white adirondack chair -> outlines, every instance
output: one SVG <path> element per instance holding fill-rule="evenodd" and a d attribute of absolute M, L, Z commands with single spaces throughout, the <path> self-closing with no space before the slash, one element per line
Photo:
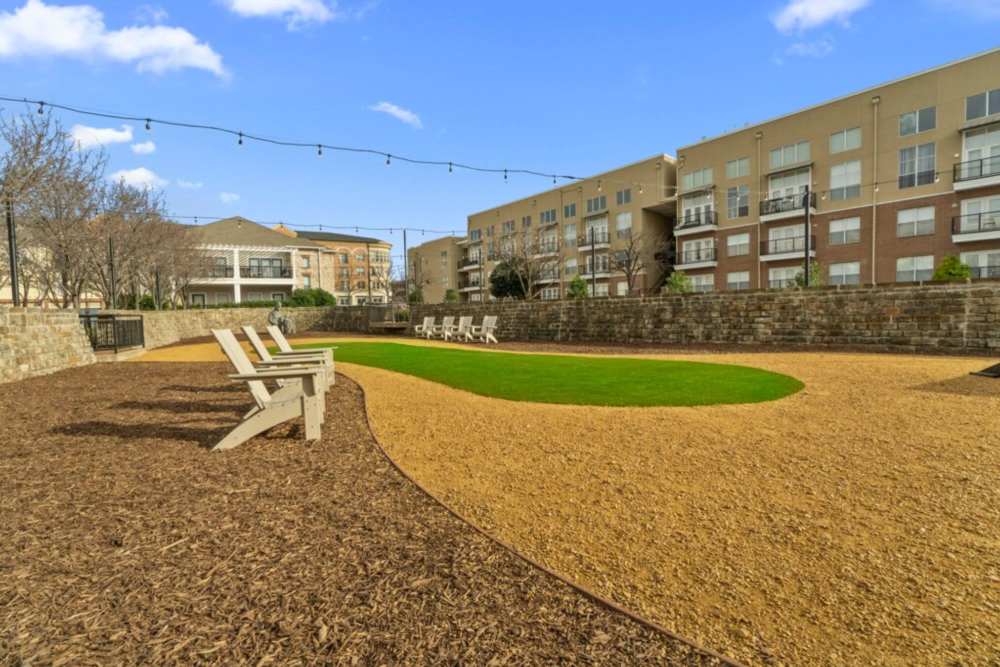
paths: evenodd
<path fill-rule="evenodd" d="M 285 367 L 297 365 L 320 365 L 325 367 L 326 371 L 327 386 L 333 385 L 335 381 L 333 348 L 285 352 L 280 351 L 272 355 L 252 326 L 243 326 L 242 330 L 260 360 L 259 365 L 269 367 Z"/>
<path fill-rule="evenodd" d="M 453 331 L 446 331 L 444 334 L 444 340 L 465 340 L 472 326 L 472 322 L 473 318 L 470 316 L 461 316 L 459 320 L 458 324 Z"/>
<path fill-rule="evenodd" d="M 246 382 L 256 404 L 235 428 L 213 447 L 214 451 L 228 450 L 237 446 L 281 423 L 301 417 L 305 420 L 305 440 L 318 440 L 321 436 L 321 431 L 325 410 L 326 369 L 322 366 L 299 366 L 271 369 L 259 369 L 254 366 L 232 332 L 223 330 L 211 330 L 221 348 L 238 373 L 227 376 L 233 380 Z M 268 380 L 299 380 L 294 384 L 288 384 L 272 394 L 264 382 Z"/>
<path fill-rule="evenodd" d="M 430 337 L 433 331 L 434 325 L 434 317 L 425 317 L 422 324 L 414 326 L 414 335 L 418 337 L 422 336 L 426 338 Z"/>
<path fill-rule="evenodd" d="M 442 319 L 442 324 L 433 326 L 432 329 L 432 336 L 435 337 L 445 338 L 445 333 L 454 329 L 454 316 L 447 316 Z"/>
<path fill-rule="evenodd" d="M 484 316 L 481 325 L 472 327 L 467 337 L 467 340 L 488 344 L 491 342 L 498 345 L 498 341 L 494 335 L 496 327 L 497 316 Z"/>

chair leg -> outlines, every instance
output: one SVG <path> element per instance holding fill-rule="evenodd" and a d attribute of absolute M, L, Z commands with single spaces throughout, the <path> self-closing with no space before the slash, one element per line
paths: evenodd
<path fill-rule="evenodd" d="M 239 446 L 254 437 L 282 423 L 303 415 L 303 401 L 289 401 L 282 403 L 269 405 L 238 425 L 218 443 L 213 447 L 213 451 L 223 451 Z"/>

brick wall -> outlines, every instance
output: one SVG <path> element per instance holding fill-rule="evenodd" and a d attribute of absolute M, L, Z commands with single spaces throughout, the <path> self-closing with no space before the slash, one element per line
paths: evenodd
<path fill-rule="evenodd" d="M 485 314 L 497 314 L 499 339 L 616 343 L 802 345 L 901 351 L 1000 354 L 1000 282 L 981 282 L 969 284 L 739 292 L 680 295 L 645 298 L 619 298 L 545 302 L 505 302 L 489 304 L 439 304 L 414 306 L 410 323 L 420 323 L 424 316 L 473 315 L 477 324 Z"/>
<path fill-rule="evenodd" d="M 35 308 L 16 308 L 0 306 L 0 383 L 13 381 L 51 373 L 64 369 L 95 363 L 95 358 L 76 312 Z"/>

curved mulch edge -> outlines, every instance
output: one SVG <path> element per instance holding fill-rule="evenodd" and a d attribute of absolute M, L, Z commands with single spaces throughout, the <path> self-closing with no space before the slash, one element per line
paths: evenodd
<path fill-rule="evenodd" d="M 729 667 L 746 667 L 744 664 L 686 638 L 647 618 L 575 582 L 524 554 L 511 545 L 499 539 L 466 518 L 422 485 L 390 456 L 375 433 L 372 424 L 366 389 L 363 383 L 338 369 L 338 373 L 350 378 L 360 390 L 363 401 L 366 426 L 379 452 L 396 471 L 419 491 L 451 515 L 520 560 L 563 583 L 586 598 L 611 611 L 622 615 L 643 626 L 689 646 L 695 650 L 718 660 Z"/>

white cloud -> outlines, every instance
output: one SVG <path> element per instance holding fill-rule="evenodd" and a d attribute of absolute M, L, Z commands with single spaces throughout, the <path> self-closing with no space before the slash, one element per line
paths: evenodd
<path fill-rule="evenodd" d="M 321 0 L 224 0 L 225 5 L 233 12 L 244 17 L 257 17 L 280 18 L 285 20 L 290 28 L 295 28 L 307 23 L 324 23 L 340 17 L 334 7 Z"/>
<path fill-rule="evenodd" d="M 1000 0 L 931 0 L 932 4 L 943 10 L 957 10 L 968 14 L 977 19 L 990 20 L 1000 20 Z"/>
<path fill-rule="evenodd" d="M 200 189 L 204 186 L 202 182 L 198 182 L 190 181 L 182 179 L 178 179 L 176 183 L 180 188 L 185 189 Z"/>
<path fill-rule="evenodd" d="M 97 128 L 76 124 L 69 130 L 73 142 L 81 151 L 98 146 L 119 143 L 126 143 L 133 140 L 133 127 L 123 124 L 120 129 L 110 128 Z"/>
<path fill-rule="evenodd" d="M 159 73 L 186 68 L 202 69 L 221 77 L 227 75 L 220 55 L 185 29 L 158 25 L 146 25 L 107 30 L 100 10 L 90 5 L 48 5 L 42 0 L 27 0 L 24 6 L 12 12 L 0 12 L 0 58 L 61 56 L 85 59 L 103 59 L 134 64 L 138 71 Z"/>
<path fill-rule="evenodd" d="M 123 181 L 128 185 L 149 189 L 166 187 L 170 182 L 160 177 L 152 171 L 144 167 L 140 167 L 132 170 L 121 170 L 111 175 L 109 179 L 115 182 Z"/>
<path fill-rule="evenodd" d="M 795 42 L 788 46 L 785 52 L 788 56 L 793 56 L 813 58 L 821 58 L 831 54 L 834 50 L 834 43 L 832 39 L 826 38 L 807 42 Z"/>
<path fill-rule="evenodd" d="M 149 140 L 148 141 L 132 144 L 131 149 L 134 154 L 141 155 L 146 155 L 154 153 L 156 149 L 156 145 L 153 141 Z"/>
<path fill-rule="evenodd" d="M 869 5 L 871 0 L 790 0 L 772 19 L 774 26 L 783 33 L 799 32 L 818 27 L 830 22 L 835 21 L 846 25 L 853 14 Z"/>
<path fill-rule="evenodd" d="M 370 110 L 387 114 L 397 119 L 418 129 L 422 129 L 423 125 L 419 116 L 414 112 L 391 103 L 383 101 L 370 107 Z"/>
<path fill-rule="evenodd" d="M 240 200 L 241 198 L 239 194 L 228 192 L 221 192 L 219 196 L 220 201 L 225 204 L 231 204 L 236 202 Z"/>
<path fill-rule="evenodd" d="M 140 6 L 135 10 L 134 15 L 136 19 L 139 23 L 154 24 L 160 24 L 166 21 L 168 17 L 168 13 L 164 8 L 157 5 L 145 4 Z"/>

